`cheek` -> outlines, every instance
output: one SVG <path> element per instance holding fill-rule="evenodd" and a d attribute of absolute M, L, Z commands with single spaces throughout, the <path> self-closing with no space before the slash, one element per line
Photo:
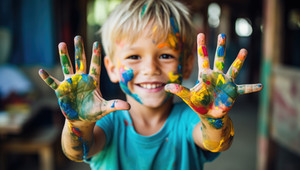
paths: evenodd
<path fill-rule="evenodd" d="M 176 66 L 173 67 L 176 67 L 176 70 L 168 72 L 169 80 L 168 84 L 169 83 L 174 83 L 181 84 L 182 82 L 183 77 L 181 64 L 180 63 Z"/>
<path fill-rule="evenodd" d="M 122 66 L 119 68 L 120 78 L 121 83 L 122 83 L 127 86 L 128 82 L 132 80 L 134 76 L 133 71 L 131 68 L 127 68 L 124 66 Z"/>

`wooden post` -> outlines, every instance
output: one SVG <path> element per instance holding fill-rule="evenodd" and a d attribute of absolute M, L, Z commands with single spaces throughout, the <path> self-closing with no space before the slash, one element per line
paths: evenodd
<path fill-rule="evenodd" d="M 272 96 L 271 92 L 272 88 L 272 70 L 274 66 L 279 64 L 282 48 L 281 44 L 282 40 L 281 30 L 282 28 L 282 11 L 280 3 L 280 0 L 264 0 L 263 15 L 263 22 L 264 20 L 263 28 L 263 56 L 261 68 L 261 80 L 264 87 L 262 91 L 260 96 L 259 115 L 258 142 L 257 159 L 257 170 L 267 170 L 271 169 L 272 162 L 271 153 L 272 151 L 270 137 L 270 130 L 271 116 L 270 103 Z"/>

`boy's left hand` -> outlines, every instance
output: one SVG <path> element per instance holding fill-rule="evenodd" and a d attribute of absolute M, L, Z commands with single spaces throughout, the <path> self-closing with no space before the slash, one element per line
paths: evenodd
<path fill-rule="evenodd" d="M 234 81 L 242 67 L 242 66 L 247 55 L 247 50 L 241 49 L 237 57 L 231 66 L 226 74 L 223 73 L 224 62 L 225 56 L 225 35 L 221 33 L 218 37 L 218 43 L 216 52 L 215 57 L 214 66 L 214 70 L 210 69 L 209 60 L 205 44 L 205 34 L 198 34 L 197 38 L 198 56 L 198 64 L 199 70 L 198 81 L 196 85 L 191 89 L 185 87 L 178 84 L 170 84 L 166 85 L 165 90 L 172 93 L 177 95 L 185 101 L 198 115 L 213 118 L 221 118 L 225 116 L 232 106 L 238 96 L 242 94 L 250 93 L 260 91 L 262 88 L 262 84 L 236 85 Z"/>

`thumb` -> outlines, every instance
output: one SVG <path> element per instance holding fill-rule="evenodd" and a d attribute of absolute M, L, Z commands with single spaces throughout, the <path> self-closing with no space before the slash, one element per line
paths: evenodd
<path fill-rule="evenodd" d="M 190 95 L 190 90 L 187 88 L 179 84 L 171 83 L 169 85 L 168 83 L 165 87 L 165 91 L 175 94 L 184 100 L 189 101 Z"/>
<path fill-rule="evenodd" d="M 100 116 L 102 117 L 108 114 L 109 113 L 119 110 L 129 110 L 131 106 L 130 105 L 128 102 L 121 100 L 111 100 L 104 102 L 100 105 L 103 105 L 101 106 L 102 114 L 98 116 Z"/>

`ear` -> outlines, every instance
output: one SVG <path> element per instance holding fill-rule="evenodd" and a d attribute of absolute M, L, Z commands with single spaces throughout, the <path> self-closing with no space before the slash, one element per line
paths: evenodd
<path fill-rule="evenodd" d="M 119 72 L 117 67 L 113 62 L 110 57 L 106 56 L 104 58 L 104 64 L 110 79 L 113 83 L 118 83 L 119 81 Z"/>
<path fill-rule="evenodd" d="M 183 72 L 183 79 L 188 79 L 190 76 L 193 70 L 193 67 L 195 59 L 194 55 L 191 54 L 188 58 L 187 56 L 185 63 L 184 61 Z"/>

